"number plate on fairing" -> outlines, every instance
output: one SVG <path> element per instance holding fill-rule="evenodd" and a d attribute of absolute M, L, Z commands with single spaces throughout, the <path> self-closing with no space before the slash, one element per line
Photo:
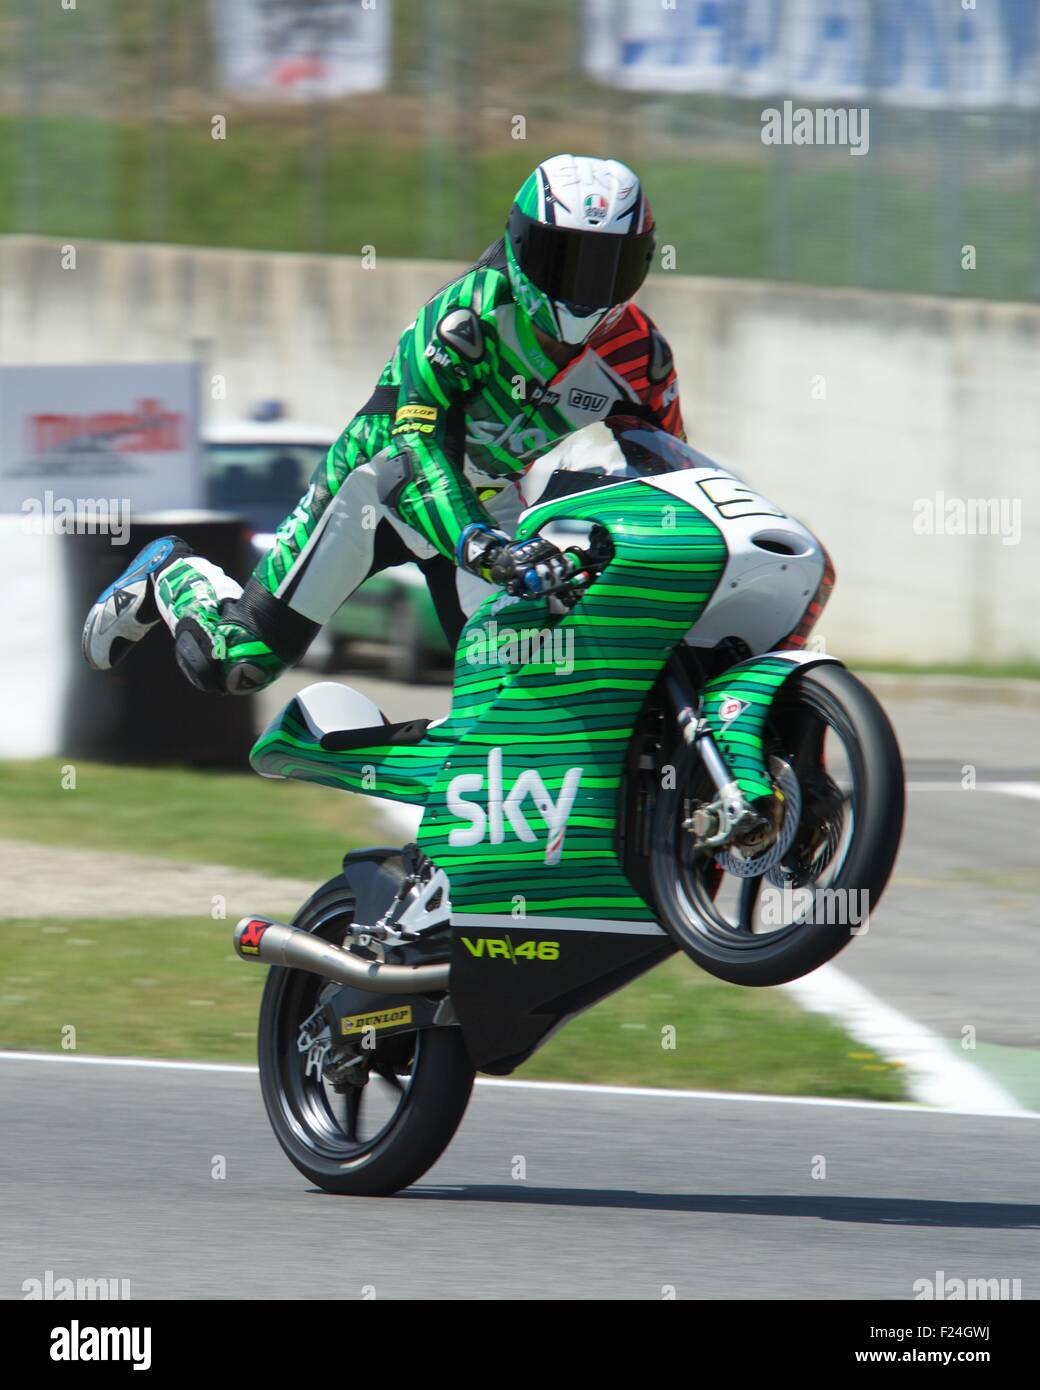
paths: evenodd
<path fill-rule="evenodd" d="M 727 565 L 710 601 L 686 639 L 690 645 L 711 647 L 728 636 L 742 639 L 754 655 L 770 650 L 796 628 L 819 586 L 824 570 L 824 553 L 818 541 L 804 525 L 727 472 L 714 466 L 680 471 L 646 479 L 648 484 L 697 508 L 719 528 L 727 548 Z"/>

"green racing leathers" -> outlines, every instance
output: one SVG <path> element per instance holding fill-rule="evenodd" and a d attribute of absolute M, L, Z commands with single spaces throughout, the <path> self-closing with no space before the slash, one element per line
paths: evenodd
<path fill-rule="evenodd" d="M 512 298 L 501 239 L 470 269 L 433 295 L 401 337 L 368 403 L 355 415 L 314 473 L 305 495 L 277 530 L 274 542 L 243 589 L 209 562 L 181 554 L 154 577 L 159 612 L 176 636 L 178 660 L 189 679 L 204 689 L 246 693 L 267 684 L 301 656 L 318 629 L 371 572 L 411 556 L 423 567 L 449 637 L 456 638 L 464 613 L 472 612 L 489 590 L 481 577 L 455 572 L 460 540 L 473 533 L 510 534 L 524 505 L 523 476 L 530 465 L 572 432 L 614 413 L 641 414 L 681 437 L 683 430 L 671 350 L 648 317 L 630 302 L 612 311 L 578 355 L 558 369 L 543 351 L 526 314 Z M 459 580 L 455 620 L 445 578 Z"/>

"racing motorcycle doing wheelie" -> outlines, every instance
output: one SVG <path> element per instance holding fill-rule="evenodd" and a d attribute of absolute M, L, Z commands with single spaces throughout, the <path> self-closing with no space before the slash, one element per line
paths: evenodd
<path fill-rule="evenodd" d="M 800 977 L 837 955 L 876 907 L 897 856 L 904 810 L 903 770 L 895 735 L 875 697 L 837 659 L 806 647 L 834 579 L 826 551 L 804 526 L 689 446 L 633 416 L 581 430 L 553 453 L 545 490 L 522 516 L 516 538 L 544 535 L 567 553 L 577 578 L 568 600 L 496 592 L 470 617 L 457 646 L 452 711 L 442 720 L 389 723 L 368 698 L 344 685 L 321 681 L 295 695 L 257 741 L 251 762 L 262 776 L 297 778 L 422 808 L 415 844 L 352 851 L 288 926 L 254 916 L 235 927 L 237 953 L 271 965 L 259 1014 L 259 1060 L 263 1097 L 275 1134 L 292 1163 L 321 1188 L 342 1194 L 385 1195 L 415 1182 L 441 1155 L 462 1119 L 476 1072 L 510 1074 L 565 1022 L 681 949 L 704 970 L 735 984 L 769 987 Z"/>

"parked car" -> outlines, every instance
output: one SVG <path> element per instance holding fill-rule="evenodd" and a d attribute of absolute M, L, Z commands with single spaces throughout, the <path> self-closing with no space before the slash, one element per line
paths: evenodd
<path fill-rule="evenodd" d="M 336 431 L 283 418 L 216 421 L 204 431 L 204 475 L 208 507 L 242 516 L 248 526 L 252 545 L 259 556 L 270 548 L 277 527 L 306 490 L 311 475 L 336 438 Z M 332 672 L 347 665 L 350 646 L 359 641 L 387 647 L 387 669 L 393 677 L 411 684 L 451 658 L 422 574 L 414 564 L 391 567 L 369 580 L 338 611 L 312 644 L 304 663 Z"/>

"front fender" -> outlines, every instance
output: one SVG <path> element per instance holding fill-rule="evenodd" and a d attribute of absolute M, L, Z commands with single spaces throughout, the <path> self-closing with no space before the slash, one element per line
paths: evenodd
<path fill-rule="evenodd" d="M 702 691 L 701 715 L 708 724 L 720 752 L 742 793 L 748 801 L 774 794 L 763 750 L 764 726 L 777 692 L 795 671 L 817 664 L 843 664 L 832 656 L 797 650 L 766 652 L 732 667 L 707 682 Z"/>

